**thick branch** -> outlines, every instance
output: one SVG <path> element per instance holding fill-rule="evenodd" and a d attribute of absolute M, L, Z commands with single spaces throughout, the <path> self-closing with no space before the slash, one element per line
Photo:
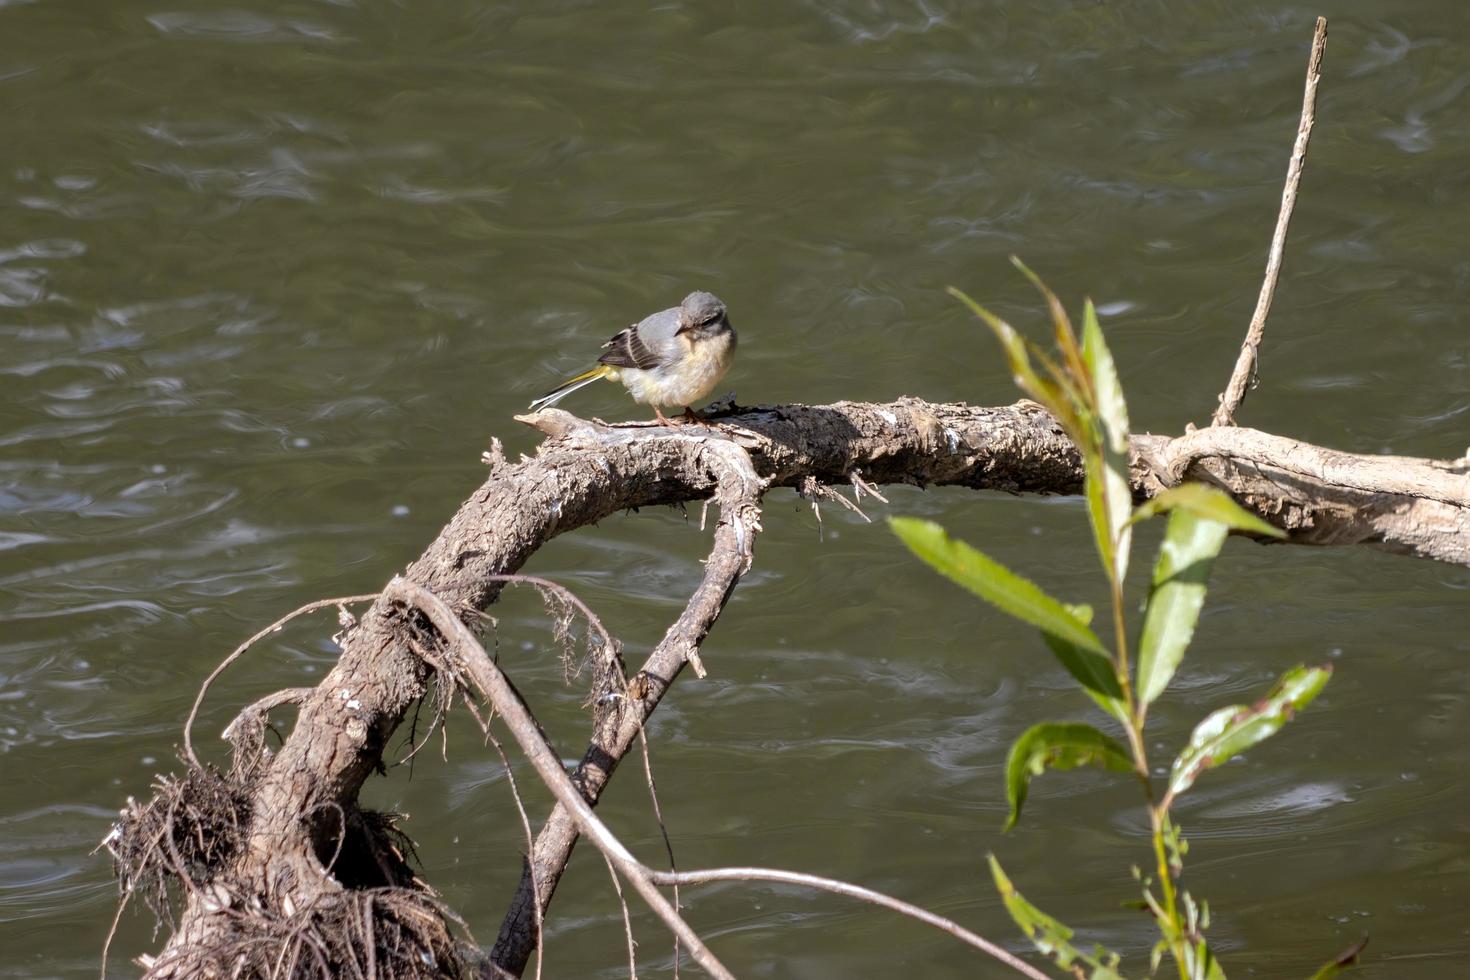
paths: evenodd
<path fill-rule="evenodd" d="M 1289 533 L 1289 543 L 1312 545 L 1365 544 L 1394 553 L 1470 566 L 1470 464 L 1465 460 L 1441 461 L 1406 457 L 1368 456 L 1338 452 L 1251 429 L 1210 427 L 1174 439 L 1158 436 L 1134 436 L 1136 488 L 1148 494 L 1187 478 L 1211 483 L 1229 492 L 1238 502 Z"/>
<path fill-rule="evenodd" d="M 714 498 L 721 509 L 714 549 L 696 597 L 633 681 L 635 696 L 603 716 L 577 777 L 587 796 L 595 799 L 624 749 L 709 629 L 750 558 L 761 494 L 773 486 L 799 488 L 808 480 L 844 486 L 860 471 L 863 484 L 954 485 L 1011 492 L 1075 494 L 1082 488 L 1081 461 L 1054 421 L 1030 402 L 994 409 L 902 399 L 894 403 L 763 407 L 725 415 L 708 427 L 599 426 L 553 410 L 531 418 L 538 428 L 555 433 L 530 457 L 512 465 L 499 460 L 488 481 L 467 500 L 404 578 L 441 598 L 464 616 L 494 600 L 503 575 L 515 571 L 550 538 L 631 508 Z M 320 891 L 344 888 L 323 869 L 337 836 L 337 808 L 350 808 L 405 712 L 426 690 L 428 667 L 410 648 L 414 632 L 401 609 L 380 598 L 343 637 L 341 660 L 302 704 L 294 730 L 251 785 L 249 836 L 228 873 L 235 888 L 270 908 L 300 907 Z M 1463 463 L 1352 456 L 1240 428 L 1182 437 L 1135 436 L 1134 493 L 1147 497 L 1186 473 L 1226 486 L 1241 502 L 1288 532 L 1293 543 L 1369 543 L 1385 550 L 1470 565 L 1470 526 L 1466 519 Z M 548 888 L 575 835 L 564 815 L 547 823 L 534 855 Z M 204 940 L 227 915 L 192 893 L 170 946 Z"/>

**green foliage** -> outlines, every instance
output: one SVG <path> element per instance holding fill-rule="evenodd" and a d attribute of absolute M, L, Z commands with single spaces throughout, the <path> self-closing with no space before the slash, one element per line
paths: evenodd
<path fill-rule="evenodd" d="M 900 516 L 889 520 L 894 533 L 919 557 L 937 571 L 1016 618 L 1042 629 L 1043 638 L 1062 664 L 1103 709 L 1122 721 L 1127 717 L 1122 691 L 1112 660 L 1104 644 L 1089 627 L 1091 612 L 1078 613 L 1087 607 L 1069 606 L 1051 597 L 1033 582 L 1016 574 L 964 542 L 953 539 L 936 523 Z"/>
<path fill-rule="evenodd" d="M 1204 771 L 1222 765 L 1248 748 L 1273 735 L 1320 693 L 1333 672 L 1330 664 L 1317 667 L 1298 667 L 1288 671 L 1265 697 L 1254 705 L 1236 705 L 1216 710 L 1197 725 L 1184 749 L 1175 760 L 1171 769 L 1168 792 L 1172 798 L 1187 790 Z"/>
<path fill-rule="evenodd" d="M 1130 524 L 1162 513 L 1181 510 L 1189 512 L 1200 518 L 1215 521 L 1230 528 L 1276 538 L 1285 538 L 1285 533 L 1248 512 L 1223 492 L 1204 484 L 1196 483 L 1180 485 L 1166 490 L 1137 508 L 1130 519 Z"/>
<path fill-rule="evenodd" d="M 1088 764 L 1119 772 L 1129 772 L 1134 765 L 1126 748 L 1114 739 L 1089 725 L 1078 723 L 1042 723 L 1032 727 L 1016 740 L 1010 751 L 1006 767 L 1006 788 L 1010 808 L 1005 830 L 1011 829 L 1019 818 L 1031 778 L 1042 774 L 1045 769 L 1071 769 Z"/>
<path fill-rule="evenodd" d="M 1083 359 L 1096 400 L 1101 461 L 1095 460 L 1088 473 L 1101 473 L 1101 478 L 1087 480 L 1089 507 L 1105 568 L 1111 561 L 1114 579 L 1120 583 L 1125 580 L 1131 544 L 1132 494 L 1129 477 L 1129 424 L 1126 404 L 1111 354 L 1104 340 L 1091 299 L 1084 306 Z"/>
<path fill-rule="evenodd" d="M 1356 964 L 1359 956 L 1368 943 L 1368 936 L 1362 938 L 1332 960 L 1322 966 L 1318 971 L 1314 973 L 1310 980 L 1329 980 L 1344 970 Z"/>
<path fill-rule="evenodd" d="M 1171 514 L 1155 568 L 1139 644 L 1137 676 L 1138 695 L 1144 707 L 1162 694 L 1176 670 L 1191 639 L 1203 604 L 1210 570 L 1228 532 L 1228 526 L 1181 509 Z"/>
<path fill-rule="evenodd" d="M 1048 595 L 1033 582 L 1016 574 L 964 542 L 953 539 L 936 522 L 900 517 L 889 520 L 893 530 L 910 549 L 934 569 L 1008 614 L 1081 649 L 1107 656 L 1106 648 L 1087 624 L 1065 605 Z"/>
<path fill-rule="evenodd" d="M 965 543 L 953 539 L 936 523 L 900 517 L 890 521 L 897 536 L 928 565 L 1004 612 L 1041 630 L 1046 644 L 1087 695 L 1124 730 L 1121 741 L 1086 723 L 1046 721 L 1027 730 L 1013 744 L 1006 764 L 1007 831 L 1019 820 L 1031 779 L 1050 769 L 1069 769 L 1087 765 L 1135 776 L 1145 792 L 1155 865 L 1147 878 L 1135 868 L 1142 890 L 1141 906 L 1153 916 L 1160 935 L 1149 970 L 1152 975 L 1166 952 L 1175 961 L 1181 980 L 1224 980 L 1225 972 L 1206 941 L 1209 907 L 1176 887 L 1189 847 L 1171 816 L 1172 803 L 1202 774 L 1275 733 L 1320 692 L 1332 673 L 1328 667 L 1295 668 L 1257 704 L 1232 706 L 1211 713 L 1197 727 L 1175 761 L 1163 796 L 1156 795 L 1147 755 L 1145 731 L 1149 705 L 1164 693 L 1186 654 L 1200 615 L 1211 569 L 1231 530 L 1260 537 L 1283 537 L 1282 532 L 1243 508 L 1222 491 L 1196 483 L 1169 488 L 1134 510 L 1129 475 L 1129 416 L 1119 377 L 1091 301 L 1084 302 L 1080 341 L 1059 299 L 1028 267 L 1012 260 L 1040 292 L 1049 310 L 1056 351 L 1051 356 L 962 292 L 949 290 L 987 325 L 999 341 L 1016 385 L 1050 412 L 1077 447 L 1084 469 L 1086 510 L 1110 594 L 1113 641 L 1108 645 L 1091 627 L 1091 609 L 1064 602 Z M 1117 955 L 1100 949 L 1089 957 L 1072 944 L 1073 931 L 1024 901 L 992 856 L 991 873 L 1010 914 L 1037 949 L 1075 977 L 1120 980 Z M 1142 617 L 1136 666 L 1129 657 L 1124 589 L 1135 524 L 1161 514 L 1169 515 Z M 1322 968 L 1316 977 L 1325 979 L 1356 960 L 1357 947 Z"/>
<path fill-rule="evenodd" d="M 996 858 L 991 854 L 989 862 L 996 887 L 1010 915 L 1038 950 L 1075 976 L 1085 977 L 1091 980 L 1123 980 L 1115 969 L 1120 960 L 1119 954 L 1098 947 L 1092 956 L 1082 952 L 1070 943 L 1074 931 L 1042 912 L 1024 898 L 1014 887 Z"/>
<path fill-rule="evenodd" d="M 1121 685 L 1111 659 L 1105 654 L 1077 646 L 1059 638 L 1053 634 L 1043 632 L 1043 640 L 1071 676 L 1081 684 L 1085 692 L 1105 711 L 1121 723 L 1126 724 L 1129 716 Z"/>

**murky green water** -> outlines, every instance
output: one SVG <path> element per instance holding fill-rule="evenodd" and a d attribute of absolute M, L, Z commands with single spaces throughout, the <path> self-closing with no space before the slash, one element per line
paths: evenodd
<path fill-rule="evenodd" d="M 743 401 L 1014 398 L 993 348 L 941 290 L 955 283 L 1013 313 L 1035 303 L 1004 257 L 1018 251 L 1066 295 L 1098 298 L 1141 430 L 1174 431 L 1208 417 L 1253 304 L 1297 112 L 1312 15 L 1334 17 L 1319 123 L 1249 423 L 1350 450 L 1457 456 L 1467 447 L 1470 211 L 1467 16 L 1453 0 L 1372 4 L 831 2 L 637 5 L 158 0 L 0 2 L 0 774 L 0 973 L 92 977 L 115 901 L 108 863 L 90 854 L 120 802 L 167 768 L 197 682 L 237 641 L 302 601 L 374 589 L 417 553 L 483 474 L 477 455 L 498 434 L 513 454 L 535 443 L 509 416 L 632 319 L 702 286 L 726 298 L 743 340 L 731 386 Z M 1002 839 L 1000 766 L 1009 740 L 1037 719 L 1087 713 L 1035 638 L 919 570 L 883 529 L 827 508 L 824 534 L 805 505 L 782 493 L 770 498 L 757 564 L 706 647 L 709 681 L 683 681 L 654 724 L 659 787 L 683 867 L 759 862 L 846 877 L 920 901 L 999 939 L 1017 941 L 984 875 L 984 853 L 996 850 L 1033 900 L 1141 963 L 1148 924 L 1119 908 L 1143 853 L 1134 786 L 1085 773 L 1040 780 L 1023 829 Z M 1283 736 L 1204 782 L 1180 813 L 1194 844 L 1190 887 L 1213 903 L 1217 941 L 1234 976 L 1296 976 L 1369 931 L 1368 978 L 1452 976 L 1470 951 L 1468 573 L 1374 554 L 1231 545 L 1192 660 L 1156 717 L 1158 744 L 1175 746 L 1206 709 L 1248 696 L 1293 662 L 1332 658 L 1339 671 L 1324 699 Z M 834 898 L 734 885 L 687 895 L 693 920 L 742 977 L 996 976 L 949 938 Z M 459 721 L 446 763 L 430 750 L 369 788 L 374 803 L 410 810 L 428 878 L 489 942 L 519 867 L 520 833 L 499 767 Z M 554 542 L 531 567 L 575 586 L 636 653 L 654 643 L 690 588 L 708 539 L 677 513 L 634 514 Z M 1091 596 L 1096 580 L 1077 503 L 896 489 L 891 510 L 935 516 L 1064 595 Z M 581 852 L 553 908 L 548 976 L 625 976 L 620 923 L 601 862 Z M 535 600 L 512 596 L 502 609 L 501 657 L 569 755 L 580 750 L 579 691 L 561 686 Z M 317 678 L 334 656 L 325 619 L 261 646 L 219 686 L 203 717 L 207 746 L 242 701 Z M 606 815 L 644 855 L 660 853 L 641 785 L 626 777 L 609 794 Z M 661 976 L 671 952 L 661 927 L 637 916 L 644 971 Z M 111 971 L 152 947 L 147 920 L 125 915 Z M 614 417 L 629 408 L 613 389 L 586 392 L 569 407 Z"/>

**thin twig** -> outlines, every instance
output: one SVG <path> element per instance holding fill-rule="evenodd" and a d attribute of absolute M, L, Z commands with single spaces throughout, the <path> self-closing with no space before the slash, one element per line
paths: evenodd
<path fill-rule="evenodd" d="M 208 690 L 216 679 L 258 641 L 283 628 L 285 624 L 302 615 L 330 606 L 369 601 L 377 599 L 378 593 L 318 600 L 300 607 L 256 633 L 239 646 L 212 671 L 201 685 L 184 726 L 183 733 L 184 750 L 189 762 L 196 768 L 202 768 L 192 745 L 192 727 Z"/>
<path fill-rule="evenodd" d="M 695 885 L 720 881 L 762 880 L 779 882 L 831 892 L 888 908 L 933 926 L 984 952 L 1032 980 L 1050 980 L 1046 975 L 1009 952 L 949 919 L 907 902 L 873 890 L 838 880 L 786 870 L 751 867 L 729 867 L 685 872 L 650 872 L 654 883 L 661 885 Z"/>
<path fill-rule="evenodd" d="M 651 765 L 650 749 L 645 729 L 640 727 L 639 737 L 647 787 L 649 791 L 653 811 L 665 845 L 671 871 L 678 871 L 673 847 L 661 809 Z M 673 973 L 675 980 L 679 977 L 681 954 L 681 947 L 677 936 L 675 936 L 674 945 Z M 679 888 L 676 883 L 673 887 L 673 903 L 676 910 L 681 908 Z"/>
<path fill-rule="evenodd" d="M 118 929 L 121 917 L 131 896 L 131 890 L 127 889 L 123 894 L 106 937 L 101 955 L 100 972 L 100 980 L 107 980 L 107 963 L 111 945 Z"/>
<path fill-rule="evenodd" d="M 221 733 L 221 738 L 232 743 L 243 735 L 242 727 L 248 720 L 260 723 L 262 730 L 265 726 L 265 718 L 271 710 L 286 704 L 302 705 L 317 689 L 313 687 L 297 687 L 278 690 L 258 700 L 240 711 Z"/>
<path fill-rule="evenodd" d="M 855 498 L 859 503 L 864 492 L 885 504 L 890 502 L 876 488 L 862 477 L 860 470 L 855 469 L 848 475 L 855 491 Z"/>
<path fill-rule="evenodd" d="M 1259 347 L 1279 276 L 1288 229 L 1295 203 L 1315 115 L 1315 104 L 1327 34 L 1327 19 L 1320 16 L 1316 22 L 1306 78 L 1303 102 L 1297 134 L 1289 164 L 1278 217 L 1268 256 L 1265 275 L 1252 318 L 1232 375 L 1212 419 L 1212 426 L 1234 425 L 1234 416 L 1255 381 Z"/>
<path fill-rule="evenodd" d="M 488 741 L 493 745 L 503 764 L 507 777 L 509 787 L 525 833 L 528 848 L 526 858 L 532 879 L 531 884 L 535 901 L 534 914 L 536 953 L 535 980 L 540 980 L 544 955 L 544 925 L 540 903 L 539 885 L 536 879 L 534 864 L 534 836 L 523 801 L 519 793 L 512 766 L 499 740 L 494 736 L 490 718 L 479 719 L 478 712 L 467 694 L 464 702 L 476 716 Z"/>
<path fill-rule="evenodd" d="M 383 592 L 384 598 L 416 606 L 430 621 L 456 653 L 467 674 L 505 720 L 506 724 L 548 788 L 571 814 L 582 834 L 588 837 L 625 876 L 665 924 L 688 946 L 692 957 L 716 980 L 735 979 L 650 880 L 650 873 L 594 814 L 567 774 L 557 753 L 550 747 L 535 720 L 497 666 L 493 664 L 471 632 L 443 601 L 419 585 L 396 576 Z"/>
<path fill-rule="evenodd" d="M 613 638 L 600 619 L 577 595 L 565 586 L 551 580 L 539 576 L 522 574 L 496 574 L 484 576 L 483 580 L 491 583 L 526 584 L 552 592 L 572 605 L 581 613 L 588 623 L 600 636 L 604 645 L 609 648 L 615 647 Z"/>
<path fill-rule="evenodd" d="M 629 963 L 629 980 L 637 980 L 636 965 L 636 942 L 633 935 L 630 915 L 616 870 L 613 866 L 611 860 L 604 854 L 604 861 L 612 881 L 615 892 L 621 909 L 626 939 Z"/>

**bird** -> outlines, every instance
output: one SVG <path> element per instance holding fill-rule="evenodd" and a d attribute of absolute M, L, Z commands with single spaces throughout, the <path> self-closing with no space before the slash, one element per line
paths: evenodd
<path fill-rule="evenodd" d="M 663 413 L 662 408 L 683 406 L 687 420 L 699 419 L 691 406 L 709 394 L 731 366 L 738 340 L 724 303 L 708 291 L 695 291 L 686 296 L 680 305 L 653 314 L 616 334 L 604 344 L 597 366 L 570 379 L 533 401 L 530 406 L 533 411 L 552 406 L 569 394 L 601 378 L 622 382 L 637 403 L 651 405 L 660 424 L 676 424 Z"/>

